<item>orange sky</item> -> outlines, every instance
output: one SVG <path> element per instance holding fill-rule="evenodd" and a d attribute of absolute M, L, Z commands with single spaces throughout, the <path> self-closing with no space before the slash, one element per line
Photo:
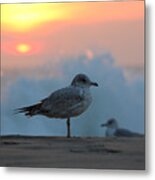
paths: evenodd
<path fill-rule="evenodd" d="M 29 4 L 3 4 L 2 7 L 1 17 L 2 33 L 2 72 L 18 69 L 22 70 L 28 68 L 28 69 L 43 65 L 51 60 L 55 63 L 61 63 L 62 59 L 61 57 L 76 56 L 88 52 L 92 54 L 107 51 L 112 53 L 116 60 L 116 64 L 123 67 L 142 67 L 144 62 L 144 55 L 143 51 L 144 43 L 144 1 L 129 1 L 125 2 L 93 2 L 71 3 L 47 3 L 41 4 L 37 3 Z"/>
<path fill-rule="evenodd" d="M 142 10 L 143 10 L 143 2 L 139 1 L 134 1 L 130 2 L 93 2 L 89 3 L 85 2 L 81 3 L 45 3 L 39 4 L 41 3 L 25 4 L 2 4 L 2 23 L 4 30 L 20 32 L 29 31 L 37 28 L 37 26 L 53 21 L 60 21 L 64 20 L 88 23 L 104 21 L 127 20 L 143 18 L 144 14 Z"/>

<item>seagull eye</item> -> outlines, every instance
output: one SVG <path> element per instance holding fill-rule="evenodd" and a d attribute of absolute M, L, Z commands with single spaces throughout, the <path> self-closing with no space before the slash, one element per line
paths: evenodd
<path fill-rule="evenodd" d="M 113 122 L 114 121 L 109 121 L 108 124 L 112 124 Z"/>
<path fill-rule="evenodd" d="M 86 82 L 86 79 L 82 78 L 81 80 L 82 82 Z"/>

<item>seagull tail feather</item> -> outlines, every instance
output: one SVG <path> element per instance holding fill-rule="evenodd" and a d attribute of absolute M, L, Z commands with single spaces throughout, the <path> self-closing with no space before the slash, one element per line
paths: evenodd
<path fill-rule="evenodd" d="M 16 114 L 19 113 L 25 113 L 26 116 L 31 116 L 29 117 L 39 114 L 41 106 L 42 103 L 39 103 L 31 106 L 19 108 L 15 110 Z"/>

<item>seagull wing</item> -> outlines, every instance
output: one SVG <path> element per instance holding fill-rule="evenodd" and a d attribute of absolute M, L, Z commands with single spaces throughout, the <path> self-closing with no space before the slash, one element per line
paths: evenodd
<path fill-rule="evenodd" d="M 116 133 L 115 131 L 115 136 L 119 136 L 130 137 L 140 137 L 144 135 L 142 134 L 138 133 L 130 131 L 131 130 L 123 129 L 117 129 Z"/>
<path fill-rule="evenodd" d="M 66 88 L 65 88 L 58 90 L 53 93 L 47 98 L 43 100 L 42 101 L 42 108 L 43 112 L 47 113 L 47 116 L 49 113 L 49 116 L 54 117 L 63 117 L 64 115 L 64 119 L 67 115 L 68 114 L 70 114 L 73 109 L 78 108 L 78 106 L 80 106 L 84 99 L 84 94 L 82 93 L 81 92 L 79 88 L 68 87 Z"/>
<path fill-rule="evenodd" d="M 132 137 L 133 135 L 134 134 L 130 131 L 126 129 L 120 129 L 122 128 L 118 129 L 117 129 L 115 133 L 115 137 L 116 136 L 120 137 L 118 136 L 122 137 L 120 136 L 128 137 Z"/>

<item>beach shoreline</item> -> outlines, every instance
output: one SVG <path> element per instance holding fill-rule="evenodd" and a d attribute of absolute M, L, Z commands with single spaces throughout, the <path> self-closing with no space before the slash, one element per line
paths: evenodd
<path fill-rule="evenodd" d="M 55 137 L 33 136 L 24 136 L 16 135 L 14 136 L 11 135 L 7 136 L 1 136 L 0 147 L 0 166 L 5 167 L 32 167 L 55 168 L 67 168 L 90 169 L 108 169 L 131 170 L 145 170 L 145 137 L 139 137 L 127 138 L 123 137 L 119 138 L 93 137 L 74 137 L 70 138 L 62 137 Z"/>

